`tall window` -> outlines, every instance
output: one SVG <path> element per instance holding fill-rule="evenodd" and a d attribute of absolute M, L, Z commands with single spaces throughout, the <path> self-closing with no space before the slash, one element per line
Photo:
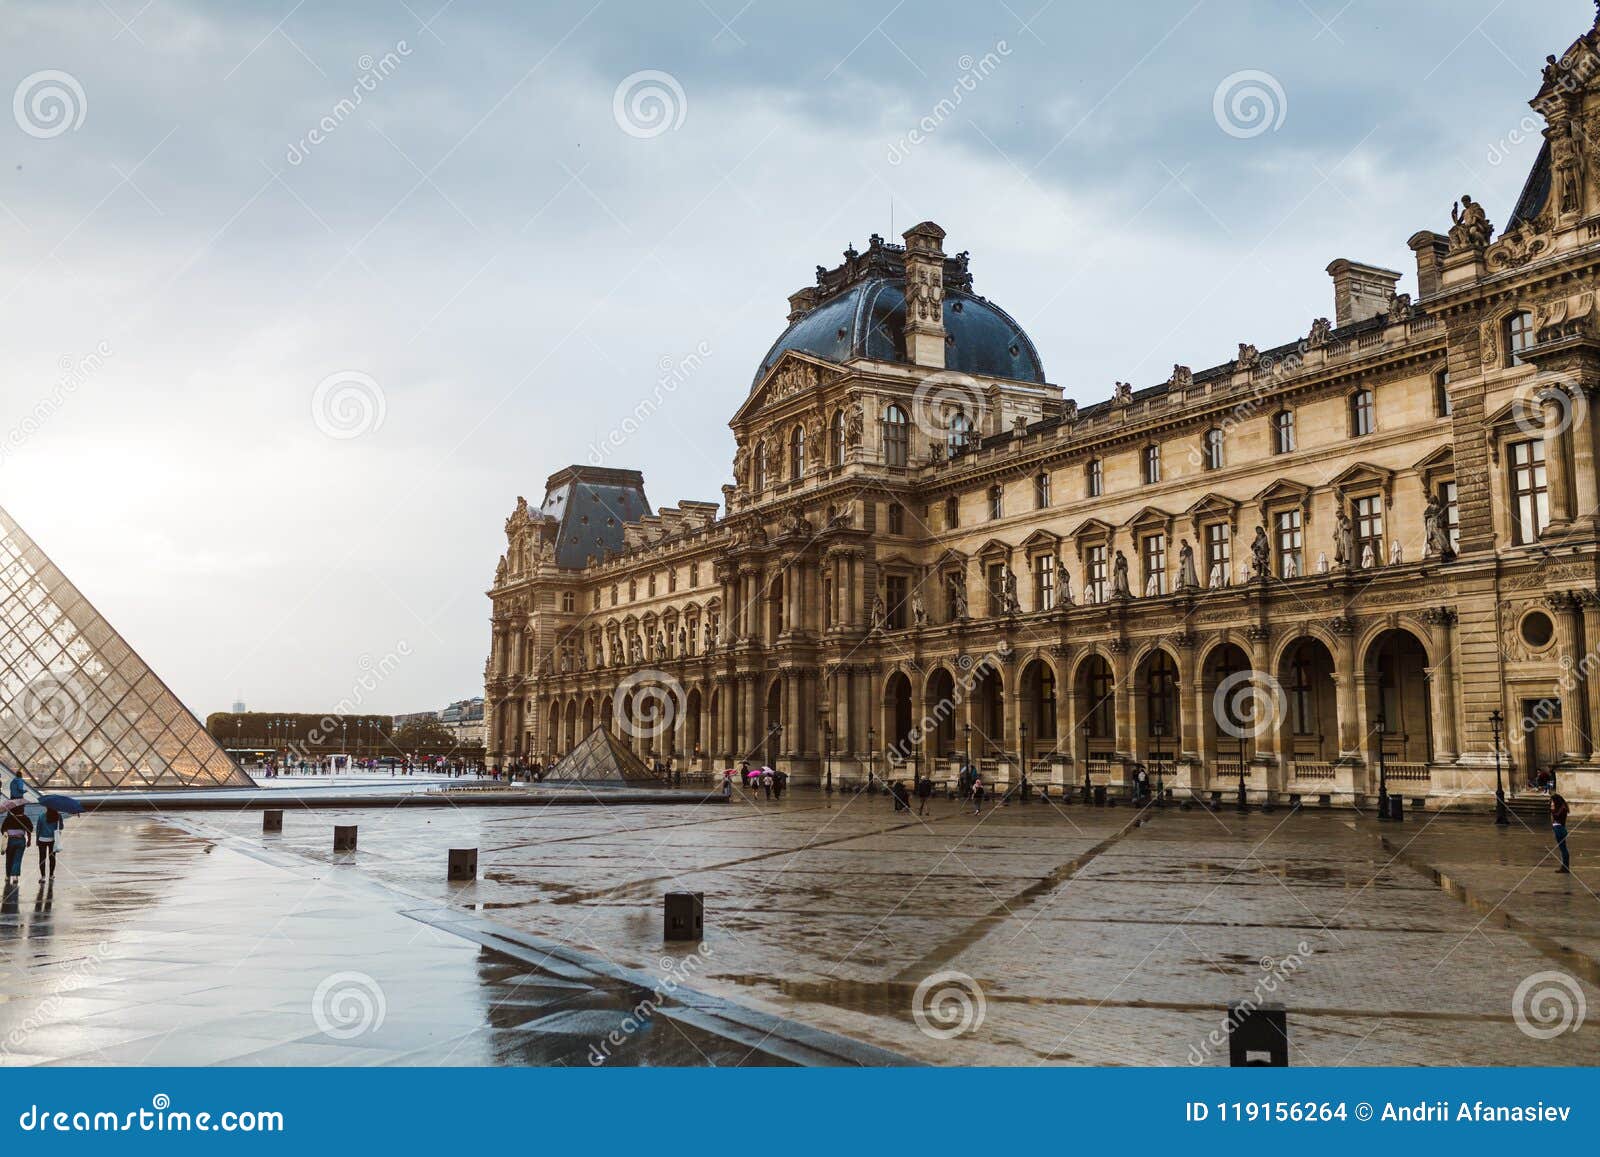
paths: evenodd
<path fill-rule="evenodd" d="M 945 529 L 955 529 L 959 524 L 959 500 L 957 495 L 950 495 L 945 499 L 944 508 Z"/>
<path fill-rule="evenodd" d="M 958 407 L 951 411 L 946 420 L 947 448 L 952 457 L 970 446 L 972 426 L 971 422 L 964 410 Z"/>
<path fill-rule="evenodd" d="M 1100 497 L 1103 493 L 1103 464 L 1101 459 L 1091 459 L 1086 468 L 1086 491 L 1088 498 Z"/>
<path fill-rule="evenodd" d="M 1354 516 L 1357 558 L 1364 565 L 1369 547 L 1376 566 L 1384 563 L 1384 533 L 1382 499 L 1375 494 L 1355 498 L 1352 504 Z"/>
<path fill-rule="evenodd" d="M 591 608 L 595 610 L 599 610 L 601 603 L 601 591 L 597 588 L 592 591 Z"/>
<path fill-rule="evenodd" d="M 569 614 L 575 610 L 575 593 L 570 591 L 562 592 L 561 599 L 561 610 Z"/>
<path fill-rule="evenodd" d="M 1167 593 L 1166 556 L 1166 535 L 1158 533 L 1145 536 L 1142 540 L 1142 553 L 1143 568 L 1141 589 L 1145 595 L 1163 595 Z"/>
<path fill-rule="evenodd" d="M 1221 470 L 1223 463 L 1223 431 L 1219 428 L 1214 427 L 1205 431 L 1202 440 L 1202 452 L 1204 468 L 1209 471 Z"/>
<path fill-rule="evenodd" d="M 1105 602 L 1108 591 L 1108 546 L 1104 544 L 1095 544 L 1086 550 L 1084 584 L 1086 594 L 1092 595 L 1093 602 L 1098 604 Z"/>
<path fill-rule="evenodd" d="M 1102 660 L 1091 660 L 1086 678 L 1087 712 L 1087 728 L 1089 737 L 1095 739 L 1113 739 L 1115 726 L 1113 684 L 1112 675 L 1108 664 Z"/>
<path fill-rule="evenodd" d="M 1170 753 L 1157 748 L 1166 741 L 1177 739 L 1177 673 L 1175 663 L 1165 651 L 1158 651 L 1151 658 L 1148 669 L 1146 692 L 1146 716 L 1152 736 L 1152 757 L 1170 757 Z"/>
<path fill-rule="evenodd" d="M 1504 334 L 1508 363 L 1513 366 L 1525 364 L 1522 354 L 1534 344 L 1534 321 L 1532 313 L 1527 311 L 1520 311 L 1507 318 L 1504 328 Z"/>
<path fill-rule="evenodd" d="M 690 588 L 697 588 L 699 585 L 699 562 L 691 562 L 689 565 L 689 584 Z"/>
<path fill-rule="evenodd" d="M 821 588 L 822 592 L 822 617 L 824 629 L 830 629 L 833 625 L 834 619 L 833 580 L 831 576 L 825 574 L 822 578 Z"/>
<path fill-rule="evenodd" d="M 610 602 L 613 607 L 619 605 L 619 586 L 614 583 L 610 590 Z"/>
<path fill-rule="evenodd" d="M 1374 396 L 1372 390 L 1363 388 L 1351 395 L 1349 401 L 1349 427 L 1351 437 L 1369 436 L 1375 430 Z"/>
<path fill-rule="evenodd" d="M 891 404 L 884 410 L 883 427 L 885 464 L 892 467 L 903 467 L 907 465 L 908 459 L 909 440 L 907 416 L 898 405 Z"/>
<path fill-rule="evenodd" d="M 630 579 L 628 585 L 628 600 L 630 603 L 636 601 L 637 597 L 637 579 Z"/>
<path fill-rule="evenodd" d="M 1141 471 L 1142 481 L 1147 485 L 1158 483 L 1161 478 L 1160 447 L 1156 444 L 1150 444 L 1141 449 Z"/>
<path fill-rule="evenodd" d="M 1545 460 L 1545 447 L 1542 438 L 1513 444 L 1509 448 L 1513 500 L 1516 519 L 1515 540 L 1519 545 L 1536 542 L 1549 521 L 1548 500 Z"/>
<path fill-rule="evenodd" d="M 904 507 L 898 503 L 890 503 L 887 512 L 888 533 L 892 535 L 901 535 L 905 534 L 904 523 Z"/>
<path fill-rule="evenodd" d="M 1460 514 L 1457 484 L 1453 479 L 1439 484 L 1439 497 L 1444 509 L 1444 523 L 1451 550 L 1459 552 L 1460 540 Z"/>
<path fill-rule="evenodd" d="M 1453 416 L 1453 406 L 1448 389 L 1449 379 L 1448 370 L 1442 370 L 1434 375 L 1434 411 L 1436 417 L 1447 418 Z"/>
<path fill-rule="evenodd" d="M 1054 555 L 1039 555 L 1034 558 L 1034 609 L 1042 611 L 1052 610 L 1055 605 L 1055 582 Z"/>
<path fill-rule="evenodd" d="M 648 597 L 654 597 L 657 592 L 657 576 L 653 573 L 648 576 L 647 583 Z"/>
<path fill-rule="evenodd" d="M 1316 733 L 1316 716 L 1314 706 L 1311 659 L 1302 645 L 1296 652 L 1291 664 L 1288 693 L 1292 734 L 1300 736 L 1308 736 Z"/>
<path fill-rule="evenodd" d="M 1047 508 L 1051 502 L 1051 474 L 1047 471 L 1040 471 L 1034 478 L 1034 488 L 1036 507 L 1040 509 Z"/>
<path fill-rule="evenodd" d="M 1277 561 L 1277 574 L 1281 577 L 1295 577 L 1303 574 L 1303 531 L 1302 512 L 1299 507 L 1274 514 L 1275 542 Z"/>
<path fill-rule="evenodd" d="M 989 516 L 992 521 L 1004 517 L 1004 491 L 1001 485 L 997 484 L 990 487 L 988 492 Z"/>
<path fill-rule="evenodd" d="M 755 491 L 761 491 L 765 489 L 767 472 L 766 449 L 764 442 L 758 441 L 755 446 L 753 458 L 753 479 L 752 486 Z"/>
<path fill-rule="evenodd" d="M 904 629 L 907 625 L 908 579 L 904 576 L 891 575 L 886 578 L 888 627 L 893 630 Z"/>
<path fill-rule="evenodd" d="M 804 477 L 806 469 L 806 454 L 804 425 L 797 424 L 794 428 L 790 440 L 790 453 L 789 476 L 792 481 L 797 481 Z"/>
<path fill-rule="evenodd" d="M 847 448 L 846 425 L 843 411 L 836 411 L 833 416 L 830 429 L 830 439 L 832 447 L 832 465 L 841 467 L 845 462 Z"/>
<path fill-rule="evenodd" d="M 1229 524 L 1224 522 L 1215 522 L 1206 525 L 1204 530 L 1205 555 L 1207 584 L 1211 584 L 1211 577 L 1220 566 L 1219 582 L 1225 586 L 1230 579 L 1231 557 L 1231 533 Z"/>
<path fill-rule="evenodd" d="M 1296 448 L 1295 416 L 1293 411 L 1282 410 L 1275 413 L 1272 417 L 1273 449 L 1275 454 L 1287 454 L 1293 452 Z"/>

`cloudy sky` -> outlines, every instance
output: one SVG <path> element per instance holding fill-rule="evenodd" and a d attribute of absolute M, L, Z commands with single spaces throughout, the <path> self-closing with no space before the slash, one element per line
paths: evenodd
<path fill-rule="evenodd" d="M 1290 341 L 1333 307 L 1325 264 L 1345 256 L 1415 273 L 1407 236 L 1448 226 L 1450 202 L 1465 189 L 1504 222 L 1538 146 L 1528 107 L 1545 53 L 1561 51 L 1594 17 L 1584 0 L 1310 0 L 1143 3 L 701 0 L 365 0 L 12 0 L 0 3 L 0 88 L 14 94 L 0 182 L 0 500 L 192 707 L 325 710 L 349 698 L 364 669 L 393 666 L 361 708 L 412 711 L 481 691 L 489 583 L 511 506 L 613 429 L 654 386 L 662 364 L 705 346 L 704 364 L 609 462 L 643 469 L 653 503 L 719 498 L 734 447 L 726 425 L 786 313 L 786 297 L 850 244 L 931 217 L 971 256 L 976 289 L 1009 309 L 1033 335 L 1051 379 L 1084 404 L 1108 396 L 1114 379 L 1152 385 L 1180 361 L 1198 368 L 1228 359 L 1238 342 Z"/>

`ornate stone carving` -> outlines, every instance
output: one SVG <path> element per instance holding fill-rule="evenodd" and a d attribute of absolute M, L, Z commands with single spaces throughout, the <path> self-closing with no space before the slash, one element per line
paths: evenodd
<path fill-rule="evenodd" d="M 1308 347 L 1314 349 L 1321 348 L 1329 344 L 1332 328 L 1330 321 L 1327 317 L 1320 317 L 1313 320 L 1307 340 Z"/>
<path fill-rule="evenodd" d="M 1118 407 L 1125 407 L 1131 404 L 1133 389 L 1130 383 L 1118 381 L 1114 383 L 1113 404 Z"/>
<path fill-rule="evenodd" d="M 1236 361 L 1236 368 L 1245 371 L 1253 371 L 1260 362 L 1259 352 L 1256 346 L 1250 343 L 1239 343 Z"/>
<path fill-rule="evenodd" d="M 1194 383 L 1192 369 L 1188 366 L 1175 363 L 1169 382 L 1169 389 L 1178 392 L 1185 392 L 1193 388 Z"/>
<path fill-rule="evenodd" d="M 1450 251 L 1453 253 L 1471 249 L 1481 251 L 1490 244 L 1493 234 L 1493 227 L 1487 217 L 1482 205 L 1464 193 L 1452 207 L 1452 226 L 1449 232 Z"/>

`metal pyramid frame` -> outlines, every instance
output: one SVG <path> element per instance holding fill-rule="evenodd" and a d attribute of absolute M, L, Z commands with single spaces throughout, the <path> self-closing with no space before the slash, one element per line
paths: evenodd
<path fill-rule="evenodd" d="M 193 715 L 71 583 L 6 511 L 0 508 L 0 758 L 34 787 L 102 791 L 255 786 L 252 780 L 219 745 Z"/>
<path fill-rule="evenodd" d="M 605 727 L 597 727 L 567 754 L 546 771 L 544 780 L 635 783 L 640 782 L 660 782 L 640 757 L 630 750 Z"/>

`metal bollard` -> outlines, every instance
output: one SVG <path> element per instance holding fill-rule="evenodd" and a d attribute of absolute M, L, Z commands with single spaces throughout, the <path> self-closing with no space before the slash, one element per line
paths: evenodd
<path fill-rule="evenodd" d="M 279 809 L 271 809 L 263 811 L 263 832 L 281 832 L 283 828 L 283 811 Z"/>
<path fill-rule="evenodd" d="M 357 827 L 353 825 L 334 827 L 333 852 L 354 852 L 357 847 Z"/>
<path fill-rule="evenodd" d="M 703 939 L 703 914 L 704 910 L 703 893 L 671 892 L 664 896 L 664 941 L 699 941 Z"/>
<path fill-rule="evenodd" d="M 478 864 L 478 848 L 453 848 L 448 850 L 447 877 L 448 881 L 471 881 L 476 879 Z"/>

